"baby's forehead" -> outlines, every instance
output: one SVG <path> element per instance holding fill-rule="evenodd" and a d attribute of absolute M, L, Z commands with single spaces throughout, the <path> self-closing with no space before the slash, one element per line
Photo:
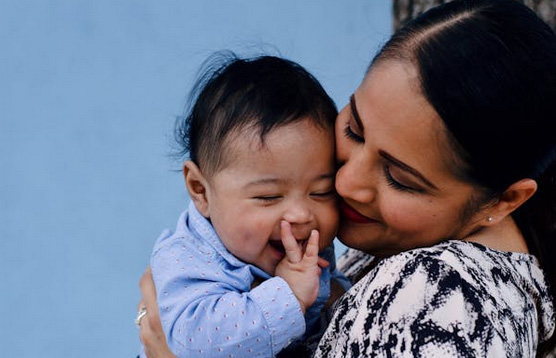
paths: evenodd
<path fill-rule="evenodd" d="M 247 124 L 237 128 L 227 134 L 222 143 L 222 150 L 232 149 L 239 145 L 243 146 L 247 144 L 252 150 L 263 150 L 267 147 L 269 140 L 273 142 L 281 139 L 285 131 L 296 127 L 300 127 L 302 124 L 309 123 L 317 130 L 309 134 L 302 132 L 307 136 L 307 140 L 322 133 L 330 134 L 334 132 L 333 125 L 324 125 L 320 122 L 309 117 L 305 117 L 298 120 L 292 121 L 282 124 L 275 125 L 267 129 L 257 123 Z"/>
<path fill-rule="evenodd" d="M 306 118 L 280 125 L 274 126 L 265 132 L 262 127 L 255 124 L 247 125 L 229 132 L 223 139 L 220 144 L 209 150 L 217 152 L 219 170 L 235 166 L 243 165 L 244 161 L 248 161 L 254 157 L 270 153 L 276 146 L 286 139 L 287 133 L 296 132 L 296 127 L 306 123 L 311 123 L 314 127 L 315 131 L 299 131 L 299 134 L 303 140 L 311 141 L 322 134 L 327 138 L 328 145 L 334 147 L 334 128 L 331 126 L 323 126 L 320 122 L 307 118 Z M 286 154 L 282 147 L 282 153 L 289 155 L 301 156 L 309 154 L 294 148 L 286 149 Z M 264 163 L 258 165 L 264 165 Z"/>

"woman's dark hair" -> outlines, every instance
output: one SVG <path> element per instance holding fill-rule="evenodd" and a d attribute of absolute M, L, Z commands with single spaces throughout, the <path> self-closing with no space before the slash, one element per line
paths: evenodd
<path fill-rule="evenodd" d="M 219 52 L 209 58 L 191 93 L 191 104 L 184 117 L 177 119 L 175 137 L 181 147 L 180 156 L 186 156 L 189 152 L 189 158 L 198 165 L 206 175 L 212 174 L 226 165 L 230 152 L 226 145 L 231 135 L 237 135 L 240 131 L 249 130 L 255 133 L 263 145 L 266 134 L 281 126 L 308 119 L 323 129 L 333 128 L 337 110 L 334 103 L 316 79 L 300 65 L 288 60 L 272 56 L 262 56 L 243 60 L 230 52 Z"/>
<path fill-rule="evenodd" d="M 377 64 L 391 60 L 405 62 L 416 67 L 422 92 L 443 120 L 454 152 L 462 163 L 460 177 L 482 189 L 484 202 L 495 198 L 520 179 L 529 178 L 537 181 L 538 191 L 512 215 L 527 242 L 530 252 L 536 256 L 547 276 L 554 300 L 556 284 L 556 140 L 556 51 L 556 37 L 553 31 L 526 6 L 515 0 L 459 0 L 434 8 L 410 22 L 388 41 L 372 62 L 370 70 Z M 555 345 L 554 336 L 539 347 L 539 356 Z"/>

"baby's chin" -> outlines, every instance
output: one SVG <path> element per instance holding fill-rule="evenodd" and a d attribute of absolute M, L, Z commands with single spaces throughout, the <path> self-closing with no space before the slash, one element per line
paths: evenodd
<path fill-rule="evenodd" d="M 279 261 L 265 268 L 258 266 L 258 267 L 266 273 L 271 276 L 275 276 L 276 274 L 276 269 L 280 261 Z"/>
<path fill-rule="evenodd" d="M 333 242 L 336 237 L 337 236 L 332 236 L 334 237 L 328 238 L 325 240 L 320 240 L 319 243 L 319 252 L 323 250 L 333 244 Z"/>

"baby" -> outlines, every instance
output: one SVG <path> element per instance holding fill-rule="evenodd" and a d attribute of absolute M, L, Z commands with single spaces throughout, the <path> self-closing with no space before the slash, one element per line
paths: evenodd
<path fill-rule="evenodd" d="M 178 134 L 190 158 L 183 167 L 186 186 L 191 200 L 189 207 L 179 218 L 175 232 L 164 231 L 156 243 L 150 260 L 163 327 L 170 349 L 179 357 L 272 357 L 290 344 L 318 331 L 321 312 L 330 295 L 330 283 L 333 278 L 347 289 L 348 282 L 335 268 L 332 242 L 338 225 L 334 179 L 335 173 L 333 128 L 337 111 L 334 104 L 314 77 L 298 64 L 270 55 L 247 60 L 234 58 L 203 75 L 197 85 L 197 96 L 188 115 L 179 122 Z"/>

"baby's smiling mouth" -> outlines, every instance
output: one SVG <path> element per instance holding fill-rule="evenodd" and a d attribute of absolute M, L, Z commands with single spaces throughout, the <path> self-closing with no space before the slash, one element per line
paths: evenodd
<path fill-rule="evenodd" d="M 278 251 L 282 253 L 285 253 L 285 249 L 281 240 L 270 240 L 269 243 L 270 247 L 271 246 Z"/>
<path fill-rule="evenodd" d="M 285 248 L 281 240 L 269 240 L 269 245 L 278 251 L 282 253 L 285 253 Z M 303 239 L 305 240 L 297 240 L 297 244 L 301 244 L 303 250 L 305 250 L 305 247 L 307 243 L 308 239 Z"/>

